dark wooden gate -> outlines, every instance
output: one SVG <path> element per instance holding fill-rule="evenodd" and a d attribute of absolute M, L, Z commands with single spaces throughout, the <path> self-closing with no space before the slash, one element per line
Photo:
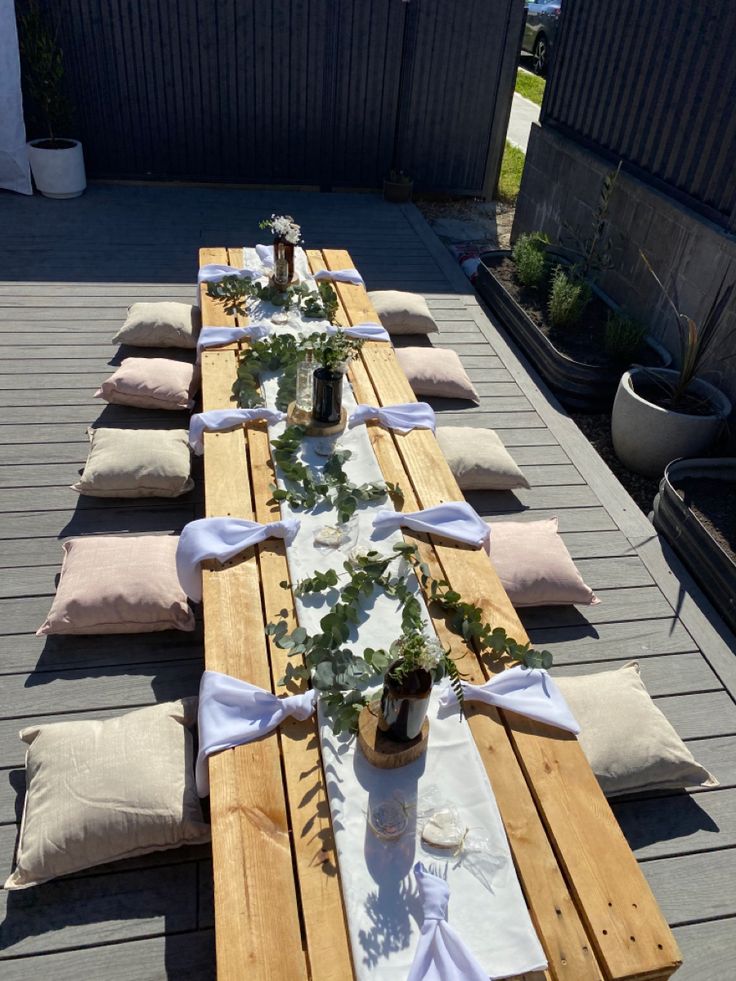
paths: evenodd
<path fill-rule="evenodd" d="M 224 181 L 248 183 L 375 187 L 393 165 L 413 174 L 418 187 L 481 193 L 495 186 L 505 136 L 523 8 L 522 0 L 277 0 L 67 0 L 43 0 L 54 17 L 63 8 L 59 36 L 64 49 L 68 83 L 75 108 L 75 135 L 84 141 L 88 171 L 91 177 Z"/>

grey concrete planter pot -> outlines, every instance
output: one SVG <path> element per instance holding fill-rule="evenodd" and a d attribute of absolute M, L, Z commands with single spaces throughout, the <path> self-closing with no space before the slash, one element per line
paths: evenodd
<path fill-rule="evenodd" d="M 617 456 L 628 469 L 640 474 L 653 477 L 661 475 L 669 462 L 684 457 L 695 457 L 709 447 L 718 436 L 724 421 L 731 412 L 731 404 L 727 397 L 714 386 L 702 380 L 694 380 L 688 390 L 709 402 L 713 410 L 711 415 L 692 415 L 661 408 L 635 393 L 632 381 L 654 374 L 673 382 L 678 378 L 678 372 L 666 369 L 653 369 L 645 372 L 641 369 L 632 369 L 621 376 L 614 403 L 611 422 L 612 441 Z"/>
<path fill-rule="evenodd" d="M 671 462 L 665 470 L 658 494 L 654 501 L 653 524 L 671 543 L 720 614 L 732 630 L 736 631 L 736 564 L 731 557 L 710 534 L 677 492 L 676 487 L 682 478 L 713 478 L 731 482 L 736 488 L 736 459 L 696 459 Z"/>
<path fill-rule="evenodd" d="M 592 412 L 608 410 L 613 402 L 620 376 L 621 367 L 591 365 L 576 361 L 559 351 L 494 275 L 484 260 L 499 260 L 511 257 L 511 250 L 493 250 L 483 255 L 479 266 L 475 286 L 509 333 L 532 362 L 547 384 L 567 408 Z M 647 337 L 646 343 L 653 353 L 653 360 L 664 366 L 671 364 L 671 357 L 666 349 L 652 338 Z M 620 312 L 620 307 L 600 289 L 593 286 L 594 293 L 614 312 Z"/>
<path fill-rule="evenodd" d="M 36 186 L 42 195 L 50 198 L 65 199 L 81 196 L 86 187 L 86 178 L 82 145 L 78 140 L 63 138 L 58 141 L 67 145 L 57 148 L 47 148 L 43 146 L 49 140 L 39 139 L 27 143 L 28 153 L 31 169 Z"/>

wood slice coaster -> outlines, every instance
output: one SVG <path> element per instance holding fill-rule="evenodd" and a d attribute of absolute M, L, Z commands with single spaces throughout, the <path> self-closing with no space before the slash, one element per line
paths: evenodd
<path fill-rule="evenodd" d="M 325 437 L 338 434 L 345 429 L 347 421 L 347 414 L 346 409 L 342 407 L 340 422 L 333 424 L 326 424 L 315 421 L 310 414 L 297 408 L 293 401 L 287 407 L 287 419 L 290 424 L 297 425 L 304 427 L 306 436 Z"/>
<path fill-rule="evenodd" d="M 361 711 L 358 724 L 358 742 L 364 754 L 370 763 L 378 768 L 385 769 L 399 768 L 413 762 L 421 756 L 426 749 L 430 722 L 425 718 L 420 735 L 410 742 L 393 740 L 379 729 L 380 701 L 376 700 L 372 702 Z"/>

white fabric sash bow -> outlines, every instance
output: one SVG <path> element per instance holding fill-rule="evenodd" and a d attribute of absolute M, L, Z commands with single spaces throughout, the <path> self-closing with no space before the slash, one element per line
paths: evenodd
<path fill-rule="evenodd" d="M 451 539 L 479 548 L 483 547 L 488 553 L 490 545 L 490 528 L 467 502 L 449 502 L 412 513 L 403 513 L 386 510 L 379 511 L 373 522 L 374 531 L 388 533 L 405 526 L 413 530 Z"/>
<path fill-rule="evenodd" d="M 207 760 L 210 755 L 219 751 L 247 743 L 269 733 L 290 716 L 302 721 L 313 715 L 318 694 L 314 689 L 301 694 L 279 698 L 270 692 L 246 682 L 218 672 L 204 671 L 200 684 L 198 718 L 199 747 L 196 765 L 196 780 L 199 797 L 209 795 L 209 776 Z"/>
<path fill-rule="evenodd" d="M 200 563 L 208 558 L 224 563 L 246 549 L 271 537 L 280 537 L 290 543 L 298 532 L 300 521 L 294 518 L 265 524 L 249 520 L 224 517 L 215 517 L 195 520 L 187 524 L 181 532 L 176 554 L 176 564 L 179 581 L 186 595 L 196 603 L 202 600 L 202 588 Z"/>
<path fill-rule="evenodd" d="M 383 342 L 390 342 L 390 335 L 382 325 L 371 322 L 366 322 L 350 326 L 342 327 L 328 326 L 326 333 L 331 334 L 335 334 L 340 332 L 344 333 L 348 336 L 370 341 Z"/>
<path fill-rule="evenodd" d="M 331 270 L 323 269 L 314 274 L 315 281 L 330 281 L 365 286 L 364 281 L 359 272 L 355 269 L 345 268 L 347 269 Z"/>
<path fill-rule="evenodd" d="M 204 453 L 204 445 L 203 436 L 204 432 L 222 432 L 231 430 L 243 424 L 253 421 L 265 421 L 270 424 L 274 424 L 287 418 L 286 414 L 278 410 L 274 410 L 262 407 L 249 409 L 218 409 L 192 415 L 190 419 L 189 434 L 189 444 L 195 455 L 200 456 Z"/>
<path fill-rule="evenodd" d="M 416 428 L 435 430 L 435 413 L 431 406 L 423 401 L 380 407 L 369 405 L 359 405 L 352 413 L 348 422 L 348 429 L 352 429 L 356 426 L 375 420 L 382 426 L 404 434 Z"/>
<path fill-rule="evenodd" d="M 424 914 L 424 918 L 414 958 L 407 981 L 489 981 L 489 972 L 484 970 L 456 930 L 447 921 L 450 891 L 446 881 L 427 871 L 422 863 L 418 862 L 413 866 Z"/>
<path fill-rule="evenodd" d="M 248 268 L 239 268 L 226 264 L 207 264 L 199 268 L 198 275 L 198 283 L 209 282 L 217 282 L 228 276 L 235 276 L 241 279 L 253 279 L 259 276 L 258 271 Z"/>
<path fill-rule="evenodd" d="M 271 328 L 268 323 L 259 321 L 248 325 L 233 327 L 222 327 L 202 326 L 197 343 L 197 363 L 199 363 L 202 349 L 219 346 L 236 342 L 244 338 L 248 338 L 252 340 L 257 340 L 269 335 Z"/>
<path fill-rule="evenodd" d="M 561 692 L 547 671 L 519 666 L 503 671 L 479 686 L 462 681 L 464 698 L 469 701 L 479 701 L 498 708 L 513 711 L 530 718 L 568 731 L 575 734 L 580 733 L 580 727 L 571 712 Z M 440 694 L 440 707 L 450 707 L 457 699 L 449 686 Z"/>

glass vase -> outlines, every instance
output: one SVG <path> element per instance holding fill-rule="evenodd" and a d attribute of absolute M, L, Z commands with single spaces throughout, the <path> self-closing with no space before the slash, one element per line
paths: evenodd
<path fill-rule="evenodd" d="M 327 425 L 333 425 L 340 422 L 342 413 L 342 401 L 344 373 L 330 370 L 324 367 L 319 367 L 314 371 L 313 380 L 312 415 L 315 421 Z"/>
<path fill-rule="evenodd" d="M 399 658 L 391 664 L 386 672 L 380 706 L 381 710 L 381 730 L 395 740 L 401 742 L 409 742 L 419 737 L 428 710 L 432 684 L 432 676 L 428 671 L 418 668 L 407 672 L 398 678 L 391 673 L 403 663 Z"/>
<path fill-rule="evenodd" d="M 294 245 L 276 237 L 273 244 L 274 260 L 273 283 L 280 289 L 285 289 L 291 284 L 294 279 Z"/>

